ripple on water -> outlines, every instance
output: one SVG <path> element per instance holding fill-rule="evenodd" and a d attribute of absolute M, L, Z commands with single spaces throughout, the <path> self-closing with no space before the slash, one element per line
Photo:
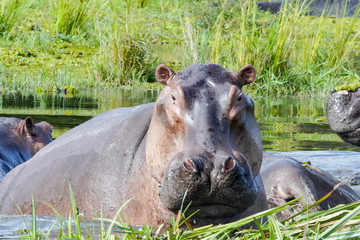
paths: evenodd
<path fill-rule="evenodd" d="M 272 152 L 275 154 L 283 156 L 291 157 L 303 162 L 308 161 L 313 165 L 325 171 L 342 182 L 347 182 L 351 180 L 354 176 L 360 173 L 360 152 L 344 151 L 292 151 L 290 152 Z M 353 188 L 360 193 L 360 185 L 352 185 Z"/>

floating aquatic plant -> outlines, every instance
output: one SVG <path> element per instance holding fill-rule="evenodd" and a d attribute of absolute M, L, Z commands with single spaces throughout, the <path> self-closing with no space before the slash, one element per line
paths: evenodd
<path fill-rule="evenodd" d="M 353 83 L 348 85 L 344 85 L 336 86 L 335 89 L 336 91 L 345 90 L 350 91 L 348 92 L 353 92 L 357 90 L 360 86 L 360 83 Z"/>

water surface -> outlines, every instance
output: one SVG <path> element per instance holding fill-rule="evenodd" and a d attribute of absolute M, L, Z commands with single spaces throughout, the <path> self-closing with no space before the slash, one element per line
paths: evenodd
<path fill-rule="evenodd" d="M 317 99 L 304 97 L 300 98 L 294 98 L 286 97 L 282 98 L 276 97 L 253 97 L 256 105 L 255 112 L 260 128 L 265 150 L 282 151 L 307 150 L 346 150 L 359 151 L 358 148 L 345 143 L 329 128 L 326 119 L 325 103 L 327 99 Z M 36 122 L 42 121 L 46 121 L 52 124 L 54 128 L 53 137 L 56 138 L 65 132 L 98 114 L 114 108 L 127 107 L 155 101 L 160 90 L 139 90 L 116 88 L 118 89 L 99 90 L 93 89 L 74 96 L 70 96 L 62 94 L 41 94 L 14 92 L 1 95 L 0 100 L 0 116 L 24 118 L 28 116 L 32 116 Z"/>

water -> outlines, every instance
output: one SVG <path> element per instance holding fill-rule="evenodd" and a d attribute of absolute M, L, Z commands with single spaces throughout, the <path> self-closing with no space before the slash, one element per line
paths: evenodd
<path fill-rule="evenodd" d="M 343 142 L 329 127 L 326 121 L 325 99 L 299 98 L 275 98 L 253 97 L 256 105 L 255 112 L 263 139 L 264 149 L 272 151 L 277 151 L 281 154 L 287 154 L 302 160 L 313 160 L 312 163 L 321 167 L 331 167 L 325 170 L 332 171 L 331 166 L 343 169 L 342 173 L 348 169 L 355 170 L 350 165 L 360 162 L 360 153 L 358 148 Z M 11 92 L 0 96 L 0 117 L 17 117 L 23 119 L 28 116 L 32 116 L 36 122 L 46 121 L 54 125 L 53 137 L 56 138 L 65 132 L 102 112 L 119 107 L 127 107 L 154 101 L 160 90 L 135 90 L 118 88 L 104 91 L 100 91 L 95 89 L 86 91 L 84 94 L 73 96 L 45 94 L 38 95 L 31 93 Z M 18 216 L 0 216 L 0 239 L 15 238 L 19 236 L 18 230 L 32 227 L 27 223 L 31 223 L 31 216 L 22 217 Z M 47 217 L 39 217 L 39 227 L 46 230 L 51 227 L 56 219 Z M 338 158 L 347 156 L 355 162 L 346 161 L 343 165 L 338 165 Z M 331 173 L 340 178 L 344 176 L 335 171 Z M 354 151 L 353 153 L 337 151 Z M 314 150 L 318 152 L 308 152 Z"/>
<path fill-rule="evenodd" d="M 315 150 L 332 150 L 359 151 L 359 148 L 344 142 L 329 128 L 326 117 L 326 99 L 316 99 L 303 97 L 301 98 L 265 98 L 255 97 L 255 112 L 259 125 L 263 141 L 264 148 L 267 150 L 278 151 Z"/>
<path fill-rule="evenodd" d="M 74 127 L 88 120 L 92 117 L 108 110 L 120 107 L 127 107 L 155 101 L 159 91 L 157 90 L 137 90 L 116 88 L 100 91 L 95 89 L 85 91 L 82 95 L 69 96 L 62 94 L 41 94 L 14 92 L 4 94 L 0 96 L 0 117 L 15 117 L 23 119 L 30 115 L 36 122 L 46 121 L 52 124 L 53 128 L 53 137 L 54 139 Z"/>
<path fill-rule="evenodd" d="M 4 215 L 0 215 L 0 239 L 19 239 L 19 235 L 26 236 L 32 235 L 27 229 L 32 229 L 32 215 L 25 214 L 20 216 L 18 215 L 8 216 Z M 43 237 L 42 239 L 58 239 L 61 227 L 64 235 L 68 234 L 69 219 L 63 219 L 64 223 L 60 218 L 52 216 L 42 216 L 37 215 L 36 218 L 36 223 L 39 235 Z M 81 223 L 81 233 L 85 236 L 99 236 L 101 228 L 101 221 L 97 220 L 90 221 L 82 220 Z M 112 226 L 107 222 L 103 222 L 103 229 L 106 231 Z M 75 231 L 75 225 L 73 221 L 70 224 L 72 229 L 72 233 L 76 232 Z M 116 226 L 112 228 L 115 231 L 120 231 Z M 119 237 L 116 233 L 115 235 Z"/>
<path fill-rule="evenodd" d="M 282 151 L 309 150 L 343 150 L 360 151 L 357 147 L 344 143 L 329 127 L 326 120 L 325 99 L 297 98 L 275 98 L 253 97 L 256 105 L 255 112 L 259 125 L 265 150 Z M 62 94 L 55 95 L 49 94 L 38 95 L 30 93 L 24 94 L 17 92 L 6 94 L 0 96 L 0 116 L 24 118 L 28 116 L 32 116 L 36 122 L 42 121 L 46 121 L 52 124 L 54 128 L 52 137 L 56 138 L 65 132 L 102 112 L 115 108 L 132 106 L 155 101 L 160 90 L 135 90 L 118 88 L 116 89 L 102 91 L 96 90 L 88 90 L 82 95 L 70 97 Z"/>

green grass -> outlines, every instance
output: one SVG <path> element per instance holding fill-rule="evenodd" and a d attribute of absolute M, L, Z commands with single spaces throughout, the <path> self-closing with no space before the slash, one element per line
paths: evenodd
<path fill-rule="evenodd" d="M 11 29 L 18 20 L 19 18 L 27 8 L 29 4 L 24 1 L 12 0 L 1 0 L 0 3 L 0 35 L 2 36 Z"/>
<path fill-rule="evenodd" d="M 100 218 L 95 218 L 91 219 L 91 225 L 85 230 L 83 224 L 86 220 L 84 215 L 78 212 L 74 196 L 70 184 L 69 187 L 72 205 L 72 209 L 67 219 L 61 216 L 56 209 L 49 205 L 53 210 L 58 219 L 47 232 L 37 227 L 35 202 L 32 198 L 33 203 L 32 222 L 31 227 L 23 231 L 22 239 L 47 239 L 54 238 L 53 228 L 57 224 L 61 226 L 59 231 L 56 232 L 58 239 L 166 239 L 170 239 L 174 240 L 183 239 L 358 239 L 360 236 L 360 201 L 345 205 L 339 205 L 326 211 L 322 211 L 311 213 L 307 213 L 307 208 L 290 218 L 282 221 L 277 220 L 276 213 L 291 207 L 301 198 L 293 200 L 284 205 L 249 216 L 234 222 L 216 226 L 209 225 L 193 229 L 182 212 L 180 210 L 177 217 L 169 222 L 169 227 L 161 226 L 157 228 L 147 225 L 135 228 L 129 225 L 120 218 L 120 213 L 125 204 L 118 210 L 113 219 L 104 219 L 100 213 Z M 247 224 L 255 221 L 257 229 L 242 228 Z M 313 207 L 331 194 L 330 193 L 308 208 Z M 100 226 L 98 232 L 91 228 L 97 225 Z"/>
<path fill-rule="evenodd" d="M 359 36 L 360 20 L 356 18 L 338 18 L 305 16 L 306 6 L 288 4 L 277 14 L 258 11 L 254 1 L 191 1 L 187 0 L 167 1 L 142 0 L 137 1 L 115 0 L 87 0 L 27 1 L 1 0 L 0 25 L 0 80 L 3 88 L 10 89 L 63 87 L 69 85 L 77 89 L 96 87 L 112 87 L 124 85 L 133 85 L 154 81 L 154 70 L 159 63 L 165 63 L 178 71 L 195 62 L 208 63 L 217 63 L 231 70 L 236 71 L 249 62 L 257 68 L 258 80 L 248 88 L 256 94 L 325 95 L 336 86 L 359 81 Z"/>

